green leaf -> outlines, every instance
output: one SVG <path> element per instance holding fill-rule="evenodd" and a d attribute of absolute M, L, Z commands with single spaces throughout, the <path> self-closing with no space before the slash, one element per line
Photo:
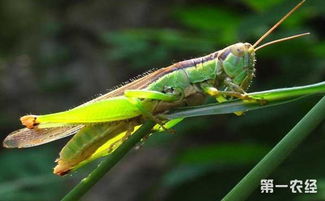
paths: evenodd
<path fill-rule="evenodd" d="M 192 107 L 188 107 L 170 112 L 169 114 L 163 115 L 163 117 L 168 119 L 181 118 L 209 115 L 222 114 L 232 113 L 240 111 L 245 112 L 252 110 L 260 109 L 273 106 L 282 104 L 294 101 L 305 96 L 310 95 L 325 93 L 325 82 L 321 82 L 319 83 L 297 87 L 276 89 L 258 92 L 250 93 L 248 94 L 250 97 L 259 99 L 262 101 L 255 101 L 237 100 L 220 103 L 208 104 L 200 106 Z"/>

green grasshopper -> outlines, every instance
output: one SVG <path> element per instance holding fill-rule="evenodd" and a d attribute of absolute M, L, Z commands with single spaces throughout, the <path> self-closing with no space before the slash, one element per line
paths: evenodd
<path fill-rule="evenodd" d="M 169 129 L 183 119 L 165 120 L 158 116 L 178 107 L 198 105 L 204 103 L 205 99 L 210 96 L 215 97 L 218 102 L 223 102 L 233 98 L 237 98 L 248 101 L 261 101 L 250 97 L 246 93 L 254 76 L 255 68 L 255 52 L 268 45 L 306 35 L 310 33 L 304 33 L 280 39 L 258 46 L 261 42 L 289 16 L 305 2 L 301 1 L 258 40 L 252 45 L 248 43 L 237 43 L 203 57 L 182 61 L 165 68 L 160 69 L 108 93 L 70 110 L 46 115 L 28 115 L 21 117 L 21 121 L 25 128 L 13 132 L 4 140 L 3 145 L 8 148 L 23 148 L 36 146 L 46 143 L 71 135 L 76 134 L 63 148 L 57 161 L 57 165 L 54 169 L 54 174 L 63 175 L 95 159 L 111 153 L 148 119 L 153 120 L 157 123 L 152 132 Z M 240 110 L 235 114 L 240 115 Z"/>

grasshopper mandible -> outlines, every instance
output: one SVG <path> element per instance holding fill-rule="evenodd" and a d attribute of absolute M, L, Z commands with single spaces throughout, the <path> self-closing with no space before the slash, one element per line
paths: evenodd
<path fill-rule="evenodd" d="M 172 109 L 183 106 L 201 105 L 207 96 L 214 96 L 218 102 L 223 102 L 231 98 L 237 98 L 245 100 L 253 100 L 245 92 L 248 88 L 254 76 L 255 68 L 255 52 L 260 49 L 271 44 L 303 36 L 310 33 L 300 34 L 280 39 L 258 46 L 261 42 L 289 16 L 303 4 L 303 0 L 283 17 L 258 40 L 254 44 L 246 43 L 237 43 L 203 57 L 182 61 L 165 68 L 160 69 L 108 93 L 70 110 L 46 115 L 28 115 L 21 117 L 21 121 L 25 128 L 13 132 L 4 140 L 3 145 L 8 148 L 25 148 L 39 145 L 71 135 L 76 134 L 61 150 L 57 165 L 54 169 L 54 174 L 63 175 L 94 159 L 108 154 L 113 151 L 147 119 L 153 120 L 158 123 L 154 130 L 168 129 L 183 119 L 177 119 L 169 121 L 159 118 L 159 115 Z M 236 114 L 240 115 L 240 110 Z"/>

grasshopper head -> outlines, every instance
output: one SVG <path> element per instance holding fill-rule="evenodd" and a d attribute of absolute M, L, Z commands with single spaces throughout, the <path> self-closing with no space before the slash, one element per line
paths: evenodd
<path fill-rule="evenodd" d="M 255 68 L 254 69 L 255 63 L 255 51 L 252 45 L 248 43 L 236 43 L 236 44 L 229 46 L 222 50 L 218 58 L 222 61 L 223 66 L 223 70 L 228 78 L 230 78 L 234 83 L 238 85 L 244 90 L 248 88 L 254 76 Z"/>

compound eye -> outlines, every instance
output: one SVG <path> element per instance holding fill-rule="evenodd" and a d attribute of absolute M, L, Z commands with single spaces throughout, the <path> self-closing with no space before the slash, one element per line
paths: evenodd
<path fill-rule="evenodd" d="M 237 43 L 230 47 L 230 49 L 233 55 L 234 54 L 236 56 L 240 56 L 238 57 L 244 56 L 244 54 L 246 50 L 246 48 L 244 44 L 242 43 Z"/>
<path fill-rule="evenodd" d="M 249 54 L 253 54 L 255 51 L 254 47 L 249 43 L 245 43 L 245 45 L 244 43 L 245 47 L 247 50 Z"/>

